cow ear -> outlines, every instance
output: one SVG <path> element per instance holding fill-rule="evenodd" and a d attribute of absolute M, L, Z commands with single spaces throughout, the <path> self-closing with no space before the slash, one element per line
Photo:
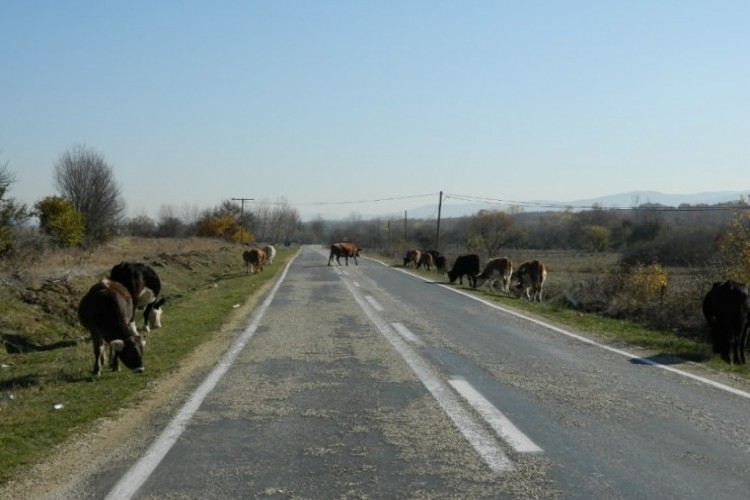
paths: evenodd
<path fill-rule="evenodd" d="M 124 341 L 119 339 L 110 342 L 110 345 L 113 351 L 117 352 L 121 352 L 124 348 Z"/>
<path fill-rule="evenodd" d="M 154 309 L 159 309 L 166 301 L 167 300 L 163 297 L 162 297 L 153 305 Z"/>

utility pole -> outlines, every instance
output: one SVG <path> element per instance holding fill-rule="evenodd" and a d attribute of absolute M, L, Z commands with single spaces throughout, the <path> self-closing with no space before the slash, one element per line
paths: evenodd
<path fill-rule="evenodd" d="M 239 241 L 241 245 L 243 241 L 243 234 L 244 212 L 244 205 L 245 201 L 254 201 L 254 199 L 250 198 L 231 198 L 231 200 L 236 201 L 241 201 L 241 206 L 240 229 L 240 236 Z"/>
<path fill-rule="evenodd" d="M 437 220 L 437 230 L 436 239 L 435 250 L 439 251 L 440 231 L 441 212 L 443 192 L 441 191 L 440 190 L 439 197 L 438 217 Z"/>

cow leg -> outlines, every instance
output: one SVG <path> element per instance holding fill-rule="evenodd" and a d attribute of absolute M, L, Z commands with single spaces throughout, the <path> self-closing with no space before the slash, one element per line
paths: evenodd
<path fill-rule="evenodd" d="M 113 372 L 115 372 L 119 371 L 119 359 L 118 355 L 110 345 L 106 346 L 109 350 L 110 362 L 110 367 Z"/>
<path fill-rule="evenodd" d="M 98 376 L 101 374 L 101 370 L 104 360 L 103 341 L 99 340 L 93 340 L 93 351 L 95 359 L 93 369 L 92 371 L 93 375 Z"/>

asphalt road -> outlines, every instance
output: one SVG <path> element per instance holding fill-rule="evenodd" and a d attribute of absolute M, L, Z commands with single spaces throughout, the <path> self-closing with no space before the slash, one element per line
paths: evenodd
<path fill-rule="evenodd" d="M 436 274 L 434 282 L 365 258 L 346 266 L 327 266 L 327 254 L 317 247 L 304 247 L 251 318 L 242 335 L 176 414 L 164 418 L 162 432 L 136 460 L 121 461 L 118 466 L 99 473 L 86 490 L 91 497 L 128 498 L 609 498 L 747 499 L 750 493 L 750 393 L 717 383 L 687 364 L 665 365 L 615 348 L 603 346 L 468 296 Z"/>

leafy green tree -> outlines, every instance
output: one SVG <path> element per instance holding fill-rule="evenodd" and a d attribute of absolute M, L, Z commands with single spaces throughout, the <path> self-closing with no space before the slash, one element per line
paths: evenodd
<path fill-rule="evenodd" d="M 71 247 L 77 245 L 83 240 L 85 233 L 85 220 L 82 213 L 78 212 L 70 201 L 58 196 L 49 196 L 37 202 L 34 207 L 36 209 L 40 222 L 40 227 L 44 233 L 48 235 L 59 245 L 63 247 Z"/>

